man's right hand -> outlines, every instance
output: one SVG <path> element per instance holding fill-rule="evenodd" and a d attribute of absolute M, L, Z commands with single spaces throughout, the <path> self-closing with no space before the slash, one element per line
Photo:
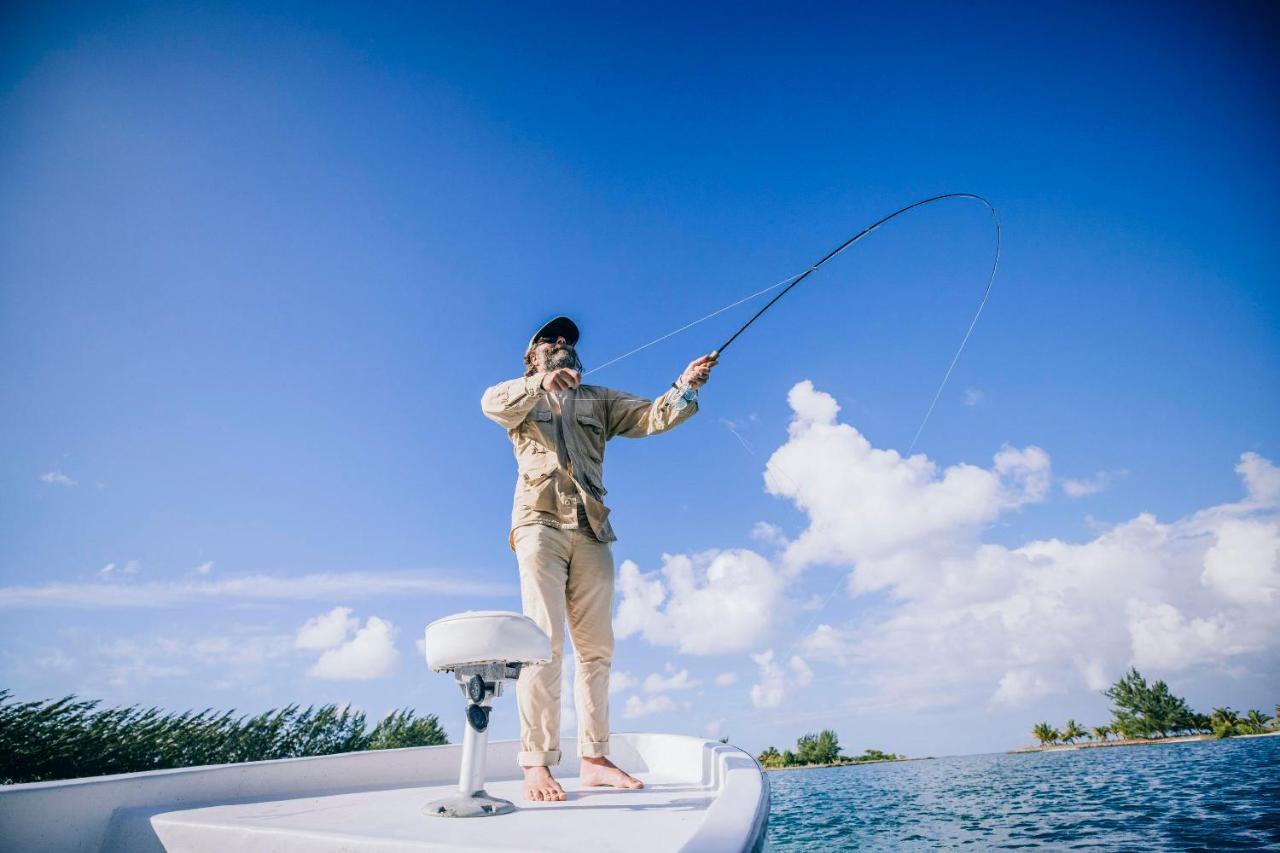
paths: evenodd
<path fill-rule="evenodd" d="M 554 392 L 570 389 L 578 386 L 582 381 L 577 371 L 569 368 L 562 368 L 544 373 L 540 386 L 545 390 Z"/>

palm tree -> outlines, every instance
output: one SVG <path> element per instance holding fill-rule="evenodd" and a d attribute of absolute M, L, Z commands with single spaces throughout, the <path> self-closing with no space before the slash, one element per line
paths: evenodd
<path fill-rule="evenodd" d="M 1067 743 L 1071 743 L 1076 739 L 1087 735 L 1087 731 L 1082 727 L 1073 719 L 1069 719 L 1061 735 L 1062 740 Z"/>
<path fill-rule="evenodd" d="M 1215 735 L 1220 738 L 1229 737 L 1239 733 L 1240 725 L 1240 719 L 1238 713 L 1229 707 L 1220 707 L 1214 709 L 1210 717 Z"/>
<path fill-rule="evenodd" d="M 1272 718 L 1259 710 L 1253 709 L 1248 712 L 1245 719 L 1245 724 L 1252 734 L 1262 734 L 1267 730 L 1267 726 Z"/>
<path fill-rule="evenodd" d="M 758 756 L 758 760 L 761 765 L 765 767 L 779 767 L 783 766 L 783 757 L 774 746 L 770 746 Z"/>
<path fill-rule="evenodd" d="M 1092 732 L 1094 739 L 1101 741 L 1106 741 L 1111 731 L 1110 727 L 1105 725 L 1093 727 Z"/>
<path fill-rule="evenodd" d="M 1037 738 L 1041 745 L 1057 742 L 1061 736 L 1059 732 L 1047 722 L 1042 722 L 1033 727 L 1032 732 L 1033 736 Z"/>

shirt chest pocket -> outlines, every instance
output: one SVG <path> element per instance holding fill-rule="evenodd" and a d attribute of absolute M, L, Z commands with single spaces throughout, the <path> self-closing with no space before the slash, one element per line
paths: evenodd
<path fill-rule="evenodd" d="M 581 444 L 594 468 L 595 480 L 599 480 L 598 468 L 602 463 L 606 437 L 604 424 L 595 415 L 585 414 L 578 414 L 576 418 Z"/>

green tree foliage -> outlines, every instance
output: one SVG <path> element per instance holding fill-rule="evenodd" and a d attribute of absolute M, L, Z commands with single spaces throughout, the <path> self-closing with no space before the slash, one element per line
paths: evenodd
<path fill-rule="evenodd" d="M 1093 727 L 1091 734 L 1094 739 L 1100 741 L 1106 741 L 1111 733 L 1110 727 L 1105 725 Z"/>
<path fill-rule="evenodd" d="M 0 784 L 51 780 L 191 766 L 322 755 L 363 750 L 446 744 L 448 740 L 435 715 L 417 718 L 411 710 L 394 711 L 368 732 L 364 713 L 332 705 L 302 709 L 294 705 L 252 716 L 207 710 L 177 714 L 136 707 L 98 709 L 99 701 L 78 700 L 75 696 L 24 703 L 10 702 L 8 690 L 0 690 Z"/>
<path fill-rule="evenodd" d="M 1047 722 L 1042 722 L 1033 727 L 1032 732 L 1033 736 L 1043 745 L 1055 743 L 1060 739 L 1061 735 L 1057 729 Z"/>
<path fill-rule="evenodd" d="M 1210 717 L 1213 733 L 1220 738 L 1230 737 L 1241 733 L 1241 721 L 1238 713 L 1229 707 L 1220 707 L 1214 709 Z"/>
<path fill-rule="evenodd" d="M 807 734 L 798 739 L 796 752 L 797 762 L 801 764 L 827 764 L 836 763 L 839 759 L 839 746 L 837 733 L 832 730 L 824 730 L 816 734 Z"/>
<path fill-rule="evenodd" d="M 1249 711 L 1246 715 L 1244 721 L 1244 725 L 1247 729 L 1249 734 L 1261 734 L 1268 731 L 1268 726 L 1272 718 L 1261 711 L 1255 709 Z"/>
<path fill-rule="evenodd" d="M 1069 719 L 1066 724 L 1061 734 L 1061 739 L 1068 744 L 1073 743 L 1076 739 L 1087 736 L 1088 732 L 1073 719 Z"/>
<path fill-rule="evenodd" d="M 770 768 L 780 767 L 784 766 L 783 756 L 774 746 L 770 746 L 758 756 L 758 761 L 763 767 Z"/>
<path fill-rule="evenodd" d="M 1103 694 L 1113 702 L 1112 711 L 1117 729 L 1126 737 L 1166 737 L 1174 733 L 1196 730 L 1196 717 L 1183 698 L 1174 696 L 1162 680 L 1149 685 L 1134 667 Z"/>
<path fill-rule="evenodd" d="M 789 750 L 783 752 L 783 767 L 790 767 L 795 766 L 799 763 L 795 753 Z"/>

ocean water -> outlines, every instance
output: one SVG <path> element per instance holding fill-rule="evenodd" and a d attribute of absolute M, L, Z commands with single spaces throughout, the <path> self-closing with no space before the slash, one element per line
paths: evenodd
<path fill-rule="evenodd" d="M 811 851 L 841 849 L 898 849 L 950 847 L 1135 850 L 1280 849 L 1280 736 L 1048 753 L 978 755 L 909 762 L 769 773 L 772 795 L 768 841 L 773 851 Z"/>

